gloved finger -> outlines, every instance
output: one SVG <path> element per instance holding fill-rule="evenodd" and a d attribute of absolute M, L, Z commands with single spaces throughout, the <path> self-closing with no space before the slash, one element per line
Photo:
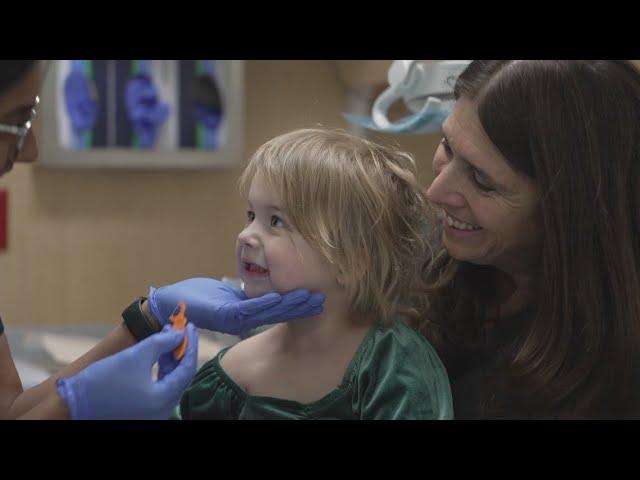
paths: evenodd
<path fill-rule="evenodd" d="M 308 289 L 298 289 L 282 295 L 273 292 L 257 298 L 245 301 L 240 304 L 240 312 L 243 318 L 249 318 L 253 317 L 257 320 L 263 321 L 268 318 L 276 318 L 282 312 L 288 308 L 302 303 L 308 301 L 311 293 Z M 271 304 L 266 301 L 266 298 L 270 298 Z M 278 297 L 278 301 L 274 300 Z"/>
<path fill-rule="evenodd" d="M 323 312 L 323 306 L 314 306 L 307 303 L 299 306 L 296 306 L 284 311 L 273 312 L 265 312 L 261 315 L 253 317 L 252 322 L 252 328 L 273 324 L 285 322 L 317 315 Z"/>
<path fill-rule="evenodd" d="M 194 324 L 190 323 L 186 326 L 187 346 L 185 354 L 181 360 L 181 364 L 185 364 L 185 368 L 197 368 L 197 364 L 198 346 L 199 338 L 198 331 Z"/>
<path fill-rule="evenodd" d="M 243 289 L 227 284 L 222 284 L 222 285 L 219 289 L 232 293 L 236 296 L 238 300 L 244 300 L 248 299 Z"/>
<path fill-rule="evenodd" d="M 293 319 L 304 318 L 317 315 L 323 312 L 323 305 L 318 305 L 304 304 L 291 309 L 285 312 L 283 312 L 282 317 L 283 321 L 287 321 Z"/>
<path fill-rule="evenodd" d="M 246 315 L 252 315 L 260 311 L 274 306 L 280 304 L 282 300 L 282 296 L 275 292 L 271 292 L 259 297 L 242 301 L 239 306 L 241 314 Z"/>
<path fill-rule="evenodd" d="M 310 290 L 304 289 L 298 289 L 285 293 L 282 297 L 282 306 L 296 305 L 304 302 L 308 301 L 311 294 Z"/>
<path fill-rule="evenodd" d="M 197 330 L 193 324 L 188 324 L 186 328 L 186 333 L 188 341 L 187 348 L 183 357 L 176 368 L 157 382 L 156 385 L 157 394 L 161 396 L 168 397 L 175 396 L 177 399 L 189 385 L 197 370 L 198 335 Z"/>
<path fill-rule="evenodd" d="M 156 320 L 163 325 L 169 324 L 169 316 L 176 312 L 179 304 L 179 301 L 168 301 L 166 291 L 172 287 L 168 286 L 157 288 L 150 286 L 148 294 L 147 303 L 149 310 Z M 175 297 L 175 295 L 171 295 L 170 296 Z M 182 295 L 177 298 L 183 297 Z"/>
<path fill-rule="evenodd" d="M 322 310 L 325 299 L 324 293 L 312 293 L 305 289 L 299 289 L 285 294 L 281 303 L 268 309 L 258 312 L 254 316 L 255 320 L 264 324 L 275 323 L 286 320 L 301 317 L 315 315 Z M 320 306 L 320 311 L 316 309 Z"/>
<path fill-rule="evenodd" d="M 161 332 L 152 335 L 138 344 L 140 348 L 148 349 L 149 354 L 152 361 L 151 364 L 156 362 L 161 354 L 169 352 L 175 349 L 180 343 L 184 337 L 184 333 L 173 329 L 170 325 L 166 325 Z"/>
<path fill-rule="evenodd" d="M 324 302 L 325 302 L 325 295 L 321 293 L 312 293 L 308 303 L 311 306 L 323 306 Z"/>
<path fill-rule="evenodd" d="M 160 311 L 160 306 L 158 305 L 157 296 L 161 289 L 157 289 L 153 287 L 150 287 L 148 295 L 147 302 L 149 309 L 152 315 L 163 325 L 167 325 L 168 321 L 168 314 L 165 315 L 164 313 Z"/>
<path fill-rule="evenodd" d="M 173 351 L 160 355 L 158 362 L 158 381 L 162 380 L 165 376 L 172 372 L 178 365 L 179 361 L 175 359 Z"/>
<path fill-rule="evenodd" d="M 298 318 L 303 318 L 316 315 L 322 312 L 324 307 L 322 303 L 318 304 L 318 297 L 316 296 L 300 304 L 287 306 L 283 305 L 276 306 L 258 313 L 250 317 L 241 317 L 243 328 L 250 329 L 265 325 L 284 322 Z"/>
<path fill-rule="evenodd" d="M 188 363 L 197 362 L 198 340 L 198 335 L 197 330 L 193 324 L 188 324 L 186 328 L 187 344 L 187 348 L 184 355 L 180 360 L 176 360 L 173 350 L 169 352 L 161 354 L 158 361 L 159 366 L 158 381 L 162 380 L 167 375 L 170 373 L 182 362 Z M 185 367 L 190 369 L 190 364 Z"/>

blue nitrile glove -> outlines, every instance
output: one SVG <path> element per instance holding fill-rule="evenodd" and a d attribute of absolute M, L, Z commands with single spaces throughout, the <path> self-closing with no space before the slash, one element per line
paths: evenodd
<path fill-rule="evenodd" d="M 159 381 L 168 375 L 173 371 L 179 366 L 181 361 L 184 357 L 180 360 L 176 360 L 174 356 L 174 349 L 169 351 L 161 354 L 158 359 L 158 371 L 157 380 Z M 163 328 L 164 330 L 170 327 L 166 324 Z M 187 328 L 195 328 L 194 324 Z M 192 341 L 188 338 L 187 342 Z M 189 348 L 189 342 L 186 347 Z M 191 324 L 187 323 L 187 327 Z M 197 350 L 196 355 L 197 357 Z M 185 353 L 186 356 L 186 350 Z"/>
<path fill-rule="evenodd" d="M 220 124 L 222 119 L 222 115 L 219 109 L 212 109 L 196 103 L 195 108 L 195 116 L 198 121 L 203 124 L 205 128 L 213 130 L 217 128 Z"/>
<path fill-rule="evenodd" d="M 151 287 L 148 296 L 148 304 L 152 313 L 159 322 L 166 323 L 179 302 L 185 302 L 187 306 L 186 315 L 188 321 L 201 328 L 234 335 L 240 335 L 261 326 L 320 314 L 323 308 L 324 294 L 312 293 L 304 289 L 295 290 L 282 295 L 274 292 L 255 298 L 249 299 L 242 290 L 220 281 L 208 278 L 192 278 L 168 286 L 157 288 Z"/>
<path fill-rule="evenodd" d="M 72 72 L 67 77 L 64 84 L 64 98 L 72 129 L 80 134 L 92 129 L 96 122 L 98 111 L 98 103 L 90 82 L 81 72 Z"/>
<path fill-rule="evenodd" d="M 152 367 L 162 354 L 173 351 L 180 343 L 183 337 L 182 333 L 174 330 L 168 325 L 160 332 L 145 339 L 130 348 L 96 362 L 74 376 L 56 381 L 58 392 L 67 405 L 72 419 L 169 419 L 173 409 L 178 403 L 183 392 L 189 385 L 197 369 L 197 352 L 198 340 L 197 331 L 194 325 L 188 324 L 186 330 L 188 344 L 185 354 L 172 371 L 166 365 L 161 378 L 154 382 L 151 375 Z"/>
<path fill-rule="evenodd" d="M 133 129 L 138 136 L 141 148 L 152 148 L 161 125 L 165 122 L 170 112 L 170 108 L 168 103 L 160 101 L 157 91 L 150 76 L 145 74 L 140 74 L 133 78 L 127 83 L 126 92 L 126 103 L 127 113 Z"/>

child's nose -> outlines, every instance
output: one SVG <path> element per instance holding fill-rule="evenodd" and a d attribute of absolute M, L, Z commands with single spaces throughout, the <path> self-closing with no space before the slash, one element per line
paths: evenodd
<path fill-rule="evenodd" d="M 255 247 L 259 244 L 259 240 L 258 235 L 255 229 L 256 228 L 252 228 L 253 223 L 248 225 L 242 230 L 238 236 L 238 243 L 243 246 Z"/>

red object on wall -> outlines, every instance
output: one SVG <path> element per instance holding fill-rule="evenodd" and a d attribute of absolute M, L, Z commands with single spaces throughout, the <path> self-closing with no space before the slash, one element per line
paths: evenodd
<path fill-rule="evenodd" d="M 8 215 L 7 217 L 8 209 L 8 198 L 6 190 L 0 190 L 0 251 L 7 249 L 7 237 Z"/>

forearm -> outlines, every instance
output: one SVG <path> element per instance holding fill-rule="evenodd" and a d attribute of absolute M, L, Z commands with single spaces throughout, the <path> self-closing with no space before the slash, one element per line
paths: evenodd
<path fill-rule="evenodd" d="M 57 393 L 56 382 L 59 378 L 63 378 L 73 376 L 95 362 L 125 349 L 135 344 L 136 340 L 129 330 L 123 323 L 113 330 L 103 340 L 81 357 L 63 368 L 38 385 L 19 394 L 12 403 L 9 412 L 9 418 L 22 418 L 24 414 L 31 418 L 35 418 L 39 415 L 45 415 L 39 418 L 48 418 L 49 413 L 57 417 L 62 414 L 59 403 L 62 402 Z M 142 310 L 152 324 L 156 325 L 159 331 L 160 325 L 148 310 L 148 306 L 145 301 L 142 306 Z M 64 414 L 69 415 L 64 406 Z"/>
<path fill-rule="evenodd" d="M 6 419 L 9 415 L 9 409 L 13 402 L 23 391 L 21 382 L 12 357 L 6 335 L 2 334 L 0 337 L 0 419 Z"/>
<path fill-rule="evenodd" d="M 70 418 L 69 409 L 55 389 L 47 391 L 41 399 L 29 410 L 22 414 L 17 418 L 20 420 L 40 420 L 44 419 L 49 420 L 69 420 Z"/>
<path fill-rule="evenodd" d="M 40 415 L 43 415 L 37 418 L 50 418 L 49 413 L 57 418 L 60 414 L 59 406 L 56 397 L 63 403 L 57 394 L 56 381 L 60 378 L 71 376 L 79 372 L 94 362 L 118 352 L 136 343 L 134 338 L 125 325 L 121 324 L 110 332 L 104 339 L 85 354 L 70 364 L 66 366 L 38 385 L 19 394 L 12 403 L 8 413 L 8 418 L 17 418 L 26 415 L 30 418 L 35 418 Z"/>

